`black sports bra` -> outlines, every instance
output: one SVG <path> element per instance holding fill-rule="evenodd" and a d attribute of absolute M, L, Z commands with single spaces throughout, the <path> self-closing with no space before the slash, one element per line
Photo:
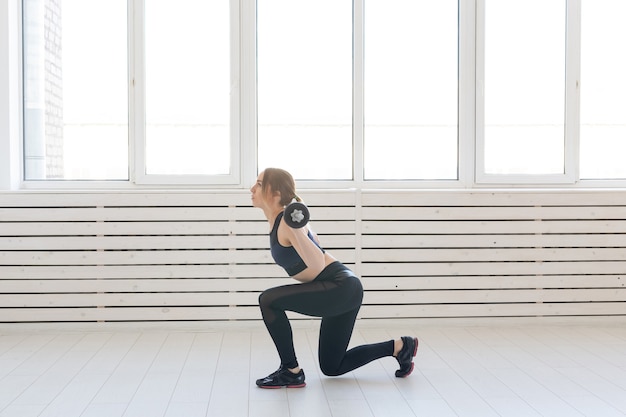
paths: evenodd
<path fill-rule="evenodd" d="M 293 246 L 284 247 L 279 243 L 277 234 L 279 225 L 284 213 L 280 212 L 275 220 L 274 225 L 270 233 L 270 248 L 273 259 L 277 264 L 285 269 L 289 276 L 293 276 L 307 268 L 307 266 L 302 259 Z M 319 246 L 310 230 L 309 229 L 308 236 L 320 249 L 324 254 L 324 249 Z"/>

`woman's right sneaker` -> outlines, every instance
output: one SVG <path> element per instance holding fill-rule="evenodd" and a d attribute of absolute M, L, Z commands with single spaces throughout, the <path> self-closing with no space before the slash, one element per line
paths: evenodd
<path fill-rule="evenodd" d="M 417 352 L 418 346 L 418 339 L 416 338 L 406 336 L 402 336 L 403 346 L 396 358 L 400 366 L 400 369 L 396 370 L 395 375 L 396 377 L 403 378 L 409 376 L 412 372 L 414 368 L 413 357 L 415 357 Z"/>
<path fill-rule="evenodd" d="M 278 370 L 264 378 L 256 380 L 256 385 L 261 388 L 268 388 L 273 389 L 285 387 L 290 388 L 301 388 L 306 386 L 305 379 L 305 375 L 302 369 L 296 374 L 292 373 L 289 369 L 285 368 L 282 365 Z"/>

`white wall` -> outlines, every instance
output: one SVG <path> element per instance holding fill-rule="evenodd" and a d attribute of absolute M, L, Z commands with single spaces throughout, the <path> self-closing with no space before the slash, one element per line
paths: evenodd
<path fill-rule="evenodd" d="M 366 293 L 360 317 L 369 319 L 404 318 L 457 318 L 626 316 L 626 192 L 559 190 L 514 191 L 387 191 L 330 190 L 301 192 L 311 209 L 313 224 L 325 248 L 361 276 Z M 136 192 L 0 192 L 0 322 L 227 320 L 260 320 L 257 299 L 260 292 L 271 286 L 296 283 L 272 262 L 269 251 L 268 224 L 260 210 L 251 206 L 248 192 L 170 191 Z"/>

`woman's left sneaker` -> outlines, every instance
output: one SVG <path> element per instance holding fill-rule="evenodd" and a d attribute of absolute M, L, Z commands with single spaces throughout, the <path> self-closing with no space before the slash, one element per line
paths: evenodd
<path fill-rule="evenodd" d="M 256 385 L 261 388 L 273 388 L 273 389 L 285 387 L 290 388 L 301 388 L 306 386 L 305 379 L 305 375 L 302 369 L 296 374 L 292 373 L 289 369 L 285 368 L 282 365 L 278 370 L 264 378 L 256 380 Z"/>
<path fill-rule="evenodd" d="M 403 346 L 396 358 L 400 366 L 400 369 L 396 370 L 395 375 L 396 377 L 403 378 L 409 376 L 412 372 L 414 368 L 413 357 L 415 357 L 417 352 L 418 346 L 418 339 L 413 337 L 402 336 Z"/>

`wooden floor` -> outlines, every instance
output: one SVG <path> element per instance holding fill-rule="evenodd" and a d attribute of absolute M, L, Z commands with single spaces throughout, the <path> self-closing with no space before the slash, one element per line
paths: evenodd
<path fill-rule="evenodd" d="M 475 324 L 359 323 L 353 337 L 353 344 L 386 340 L 405 334 L 416 334 L 420 340 L 415 372 L 407 379 L 396 379 L 393 374 L 398 364 L 391 357 L 380 360 L 342 377 L 328 378 L 320 373 L 316 360 L 317 322 L 303 322 L 293 325 L 299 362 L 306 371 L 307 387 L 302 389 L 261 390 L 255 387 L 254 380 L 276 370 L 278 361 L 271 341 L 261 323 L 161 325 L 6 325 L 0 326 L 0 416 L 15 417 L 29 416 L 94 417 L 217 416 L 221 417 L 268 416 L 354 417 L 381 416 L 520 416 L 527 417 L 626 416 L 626 327 L 622 321 L 562 324 L 500 322 L 496 324 Z"/>

